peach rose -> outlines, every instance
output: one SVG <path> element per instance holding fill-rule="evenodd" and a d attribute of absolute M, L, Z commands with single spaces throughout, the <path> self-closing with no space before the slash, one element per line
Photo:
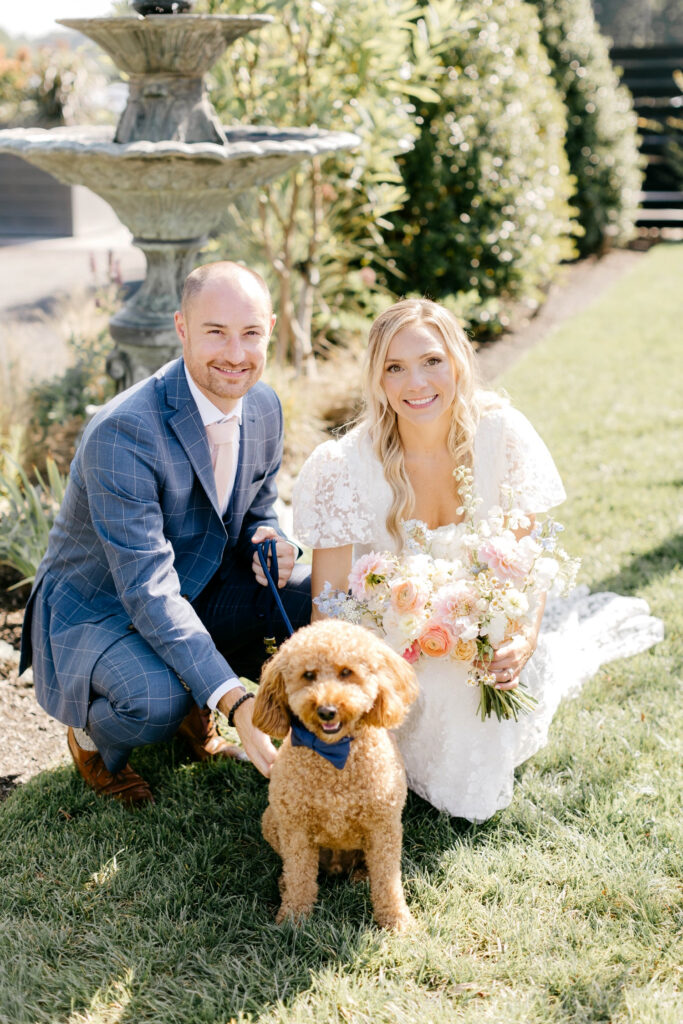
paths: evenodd
<path fill-rule="evenodd" d="M 476 641 L 472 639 L 468 640 L 458 639 L 454 645 L 452 654 L 455 659 L 464 662 L 471 662 L 475 657 L 477 653 L 477 645 Z"/>
<path fill-rule="evenodd" d="M 409 579 L 395 581 L 391 586 L 391 603 L 393 608 L 400 614 L 404 614 L 417 611 L 424 607 L 427 597 L 426 592 L 413 581 Z"/>
<path fill-rule="evenodd" d="M 517 634 L 524 632 L 522 623 L 517 620 L 508 620 L 505 630 L 504 639 L 508 640 Z"/>
<path fill-rule="evenodd" d="M 453 637 L 448 628 L 443 624 L 436 622 L 432 622 L 421 634 L 418 638 L 418 643 L 421 651 L 426 655 L 433 658 L 443 657 L 449 653 L 453 645 Z"/>

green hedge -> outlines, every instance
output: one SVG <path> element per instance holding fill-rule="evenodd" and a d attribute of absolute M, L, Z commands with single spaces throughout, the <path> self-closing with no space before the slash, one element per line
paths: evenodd
<path fill-rule="evenodd" d="M 419 103 L 420 136 L 414 149 L 401 159 L 402 173 L 410 198 L 399 215 L 394 216 L 395 291 L 426 293 L 435 298 L 468 293 L 482 303 L 494 296 L 504 299 L 532 293 L 549 282 L 560 261 L 573 256 L 571 195 L 573 191 L 564 145 L 566 118 L 539 35 L 540 27 L 535 10 L 522 0 L 477 0 L 465 6 L 454 0 L 441 6 L 450 23 L 460 21 L 455 41 L 441 59 L 444 67 L 440 103 Z"/>
<path fill-rule="evenodd" d="M 607 41 L 601 34 L 595 20 L 590 0 L 528 0 L 537 8 L 541 21 L 541 36 L 552 63 L 554 77 L 568 111 L 568 125 L 566 148 L 572 173 L 576 179 L 576 191 L 571 200 L 579 210 L 578 219 L 584 233 L 579 241 L 580 253 L 587 254 L 627 241 L 633 234 L 642 178 L 636 129 L 637 121 L 629 91 L 621 84 L 610 60 Z"/>

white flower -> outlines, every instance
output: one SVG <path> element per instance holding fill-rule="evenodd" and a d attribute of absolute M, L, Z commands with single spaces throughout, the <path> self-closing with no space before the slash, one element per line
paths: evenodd
<path fill-rule="evenodd" d="M 481 536 L 476 532 L 466 532 L 461 539 L 461 543 L 464 550 L 469 552 L 474 551 L 479 547 Z"/>
<path fill-rule="evenodd" d="M 515 588 L 510 588 L 503 593 L 501 600 L 502 607 L 508 617 L 512 619 L 519 620 L 523 618 L 527 613 L 529 609 L 529 603 L 526 595 Z"/>
<path fill-rule="evenodd" d="M 492 506 L 489 510 L 487 517 L 487 520 L 491 527 L 493 529 L 497 532 L 501 532 L 503 530 L 505 521 L 505 514 L 503 510 L 500 506 Z"/>
<path fill-rule="evenodd" d="M 419 581 L 428 582 L 431 575 L 433 562 L 430 556 L 426 554 L 410 554 L 402 560 L 399 566 L 400 576 L 409 577 Z"/>
<path fill-rule="evenodd" d="M 493 610 L 488 623 L 487 631 L 487 635 L 492 646 L 496 647 L 502 643 L 505 637 L 507 626 L 508 618 L 505 612 L 501 610 Z"/>
<path fill-rule="evenodd" d="M 442 558 L 434 559 L 430 576 L 430 581 L 433 589 L 437 590 L 451 582 L 453 579 L 453 564 Z"/>
<path fill-rule="evenodd" d="M 452 561 L 459 559 L 461 552 L 461 539 L 465 529 L 464 524 L 454 524 L 447 527 L 441 528 L 430 536 L 430 541 L 429 545 L 432 556 L 436 559 L 446 559 Z"/>
<path fill-rule="evenodd" d="M 534 539 L 529 534 L 520 539 L 518 543 L 520 551 L 528 559 L 529 565 L 533 564 L 534 560 L 542 553 L 542 546 Z"/>
<path fill-rule="evenodd" d="M 461 640 L 466 641 L 476 639 L 480 631 L 480 625 L 478 620 L 470 616 L 468 619 L 464 619 L 458 620 L 464 623 L 463 627 L 459 635 Z"/>
<path fill-rule="evenodd" d="M 556 559 L 548 557 L 539 557 L 536 561 L 534 567 L 534 574 L 537 587 L 542 590 L 548 590 L 552 584 L 559 571 L 559 566 Z"/>
<path fill-rule="evenodd" d="M 508 525 L 511 530 L 526 529 L 531 525 L 531 521 L 527 514 L 521 510 L 513 507 L 508 514 Z"/>
<path fill-rule="evenodd" d="M 386 611 L 383 620 L 383 626 L 389 645 L 396 650 L 401 652 L 414 641 L 421 632 L 427 619 L 426 615 L 420 612 L 409 613 L 401 615 L 391 608 Z"/>

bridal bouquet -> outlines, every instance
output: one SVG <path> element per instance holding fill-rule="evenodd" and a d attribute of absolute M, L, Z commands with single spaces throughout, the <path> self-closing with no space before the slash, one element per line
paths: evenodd
<path fill-rule="evenodd" d="M 462 467 L 454 472 L 462 495 L 461 523 L 431 531 L 421 522 L 413 519 L 402 524 L 407 540 L 401 555 L 372 552 L 361 557 L 351 568 L 348 593 L 334 592 L 328 583 L 315 601 L 321 612 L 366 626 L 385 638 L 390 646 L 413 664 L 422 659 L 449 659 L 468 667 L 467 683 L 480 688 L 479 712 L 483 721 L 494 712 L 499 720 L 513 718 L 534 708 L 536 701 L 521 684 L 508 691 L 494 688 L 495 678 L 487 667 L 498 645 L 533 623 L 537 610 L 537 599 L 554 585 L 567 590 L 573 583 L 578 566 L 559 545 L 557 538 L 563 528 L 550 517 L 535 523 L 530 532 L 518 539 L 514 532 L 530 528 L 530 518 L 515 507 L 511 489 L 503 494 L 504 506 L 491 508 L 486 516 L 477 521 L 472 472 Z"/>

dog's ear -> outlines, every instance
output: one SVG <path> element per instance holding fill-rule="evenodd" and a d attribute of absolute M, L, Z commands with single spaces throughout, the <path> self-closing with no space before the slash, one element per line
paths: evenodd
<path fill-rule="evenodd" d="M 373 706 L 363 717 L 364 724 L 385 728 L 394 728 L 401 724 L 410 706 L 417 696 L 419 691 L 416 675 L 411 665 L 403 658 L 390 649 L 386 644 L 382 643 L 379 653 L 378 694 Z"/>
<path fill-rule="evenodd" d="M 273 738 L 284 739 L 290 730 L 290 719 L 286 695 L 284 678 L 282 674 L 283 658 L 282 652 L 278 652 L 265 663 L 261 673 L 260 682 L 256 696 L 252 721 L 255 726 Z"/>

